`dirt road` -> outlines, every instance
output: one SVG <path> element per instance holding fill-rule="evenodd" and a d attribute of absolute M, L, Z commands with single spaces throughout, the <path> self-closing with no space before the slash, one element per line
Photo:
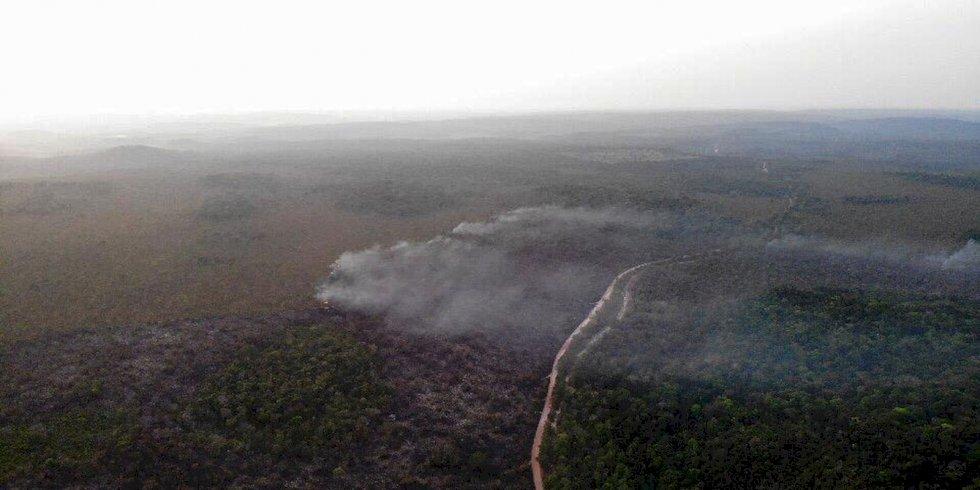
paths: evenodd
<path fill-rule="evenodd" d="M 535 489 L 543 490 L 543 472 L 540 462 L 540 449 L 553 407 L 557 382 L 563 361 L 579 337 L 592 337 L 586 344 L 577 346 L 580 355 L 585 352 L 613 326 L 611 321 L 600 332 L 592 332 L 608 312 L 617 310 L 616 304 L 620 305 L 615 317 L 616 321 L 623 320 L 630 306 L 631 298 L 630 288 L 635 284 L 639 272 L 648 267 L 676 262 L 689 261 L 708 254 L 718 253 L 722 250 L 714 250 L 705 254 L 680 256 L 643 263 L 623 271 L 610 283 L 600 300 L 565 341 L 555 357 L 550 374 L 547 393 L 533 442 L 531 454 L 531 464 Z"/>
<path fill-rule="evenodd" d="M 650 265 L 666 263 L 675 259 L 665 259 L 659 261 L 649 262 L 638 265 L 621 272 L 610 284 L 599 301 L 585 318 L 564 342 L 556 356 L 549 377 L 549 382 L 545 402 L 534 438 L 531 455 L 531 463 L 535 489 L 543 490 L 543 474 L 540 463 L 540 448 L 553 406 L 556 385 L 561 362 L 577 337 L 581 336 L 594 327 L 613 301 L 624 301 L 622 294 L 624 280 L 638 271 Z M 618 300 L 613 300 L 614 296 Z"/>

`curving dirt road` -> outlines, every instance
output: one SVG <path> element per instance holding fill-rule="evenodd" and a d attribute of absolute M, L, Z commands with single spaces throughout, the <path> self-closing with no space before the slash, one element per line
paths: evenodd
<path fill-rule="evenodd" d="M 610 283 L 600 300 L 565 341 L 555 357 L 550 374 L 548 388 L 544 404 L 536 431 L 531 452 L 531 464 L 535 489 L 543 490 L 543 472 L 540 462 L 540 449 L 553 407 L 558 375 L 562 362 L 578 337 L 586 334 L 598 324 L 601 317 L 610 309 L 615 309 L 611 304 L 619 302 L 620 306 L 615 321 L 622 320 L 628 311 L 632 296 L 629 291 L 635 283 L 641 270 L 651 266 L 690 260 L 722 251 L 713 250 L 707 253 L 696 255 L 687 255 L 643 263 L 623 271 Z M 578 352 L 579 357 L 584 353 L 613 326 L 610 322 L 606 327 L 592 337 L 588 343 Z"/>
<path fill-rule="evenodd" d="M 660 264 L 675 260 L 671 258 L 640 264 L 630 268 L 620 273 L 610 284 L 599 301 L 590 312 L 565 341 L 558 352 L 553 363 L 552 369 L 548 377 L 549 381 L 545 402 L 535 435 L 531 453 L 531 462 L 534 484 L 537 490 L 543 490 L 543 474 L 540 463 L 540 448 L 552 409 L 558 373 L 561 362 L 576 338 L 596 325 L 599 319 L 614 296 L 617 296 L 624 279 L 645 267 L 656 264 Z"/>

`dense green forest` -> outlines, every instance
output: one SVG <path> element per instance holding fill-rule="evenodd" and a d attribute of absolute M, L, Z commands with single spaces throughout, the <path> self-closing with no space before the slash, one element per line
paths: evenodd
<path fill-rule="evenodd" d="M 169 411 L 153 415 L 170 420 L 164 434 L 146 434 L 141 428 L 136 404 L 116 403 L 110 411 L 100 405 L 103 388 L 98 381 L 86 383 L 60 408 L 41 418 L 31 413 L 18 413 L 13 407 L 0 413 L 0 482 L 40 478 L 55 485 L 88 480 L 112 467 L 112 486 L 140 483 L 145 486 L 212 485 L 228 484 L 244 473 L 257 478 L 272 471 L 279 477 L 296 474 L 314 462 L 343 473 L 352 448 L 367 439 L 390 395 L 390 388 L 379 379 L 379 360 L 367 347 L 327 326 L 312 326 L 287 332 L 266 345 L 247 347 L 237 358 L 202 381 L 199 389 Z"/>
<path fill-rule="evenodd" d="M 980 483 L 980 306 L 974 301 L 852 290 L 775 288 L 755 299 L 688 313 L 685 325 L 665 323 L 641 312 L 625 320 L 605 348 L 583 360 L 562 395 L 557 427 L 546 440 L 545 455 L 549 488 L 736 487 L 923 487 L 956 488 Z"/>

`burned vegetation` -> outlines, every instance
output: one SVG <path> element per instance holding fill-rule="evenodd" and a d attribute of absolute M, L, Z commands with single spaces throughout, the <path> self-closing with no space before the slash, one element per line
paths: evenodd
<path fill-rule="evenodd" d="M 4 346 L 0 354 L 2 408 L 0 423 L 0 481 L 15 487 L 85 484 L 100 486 L 282 486 L 378 488 L 411 486 L 512 488 L 524 481 L 528 470 L 524 451 L 513 451 L 531 444 L 526 430 L 537 416 L 539 356 L 491 342 L 478 335 L 453 338 L 421 337 L 387 329 L 369 318 L 322 308 L 254 318 L 224 318 L 82 331 Z"/>

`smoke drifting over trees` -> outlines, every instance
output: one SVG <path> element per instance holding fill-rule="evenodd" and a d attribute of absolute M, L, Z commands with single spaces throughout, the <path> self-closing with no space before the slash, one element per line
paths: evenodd
<path fill-rule="evenodd" d="M 790 234 L 764 243 L 761 234 L 697 216 L 616 208 L 572 208 L 545 206 L 513 210 L 485 222 L 461 222 L 449 235 L 422 242 L 403 242 L 388 248 L 377 247 L 343 254 L 334 265 L 332 273 L 319 287 L 317 298 L 340 306 L 385 315 L 401 328 L 434 333 L 450 333 L 504 329 L 535 333 L 555 332 L 577 319 L 617 270 L 647 260 L 673 254 L 666 242 L 686 244 L 686 251 L 722 246 L 765 252 L 774 263 L 789 264 L 806 274 L 785 274 L 784 278 L 815 283 L 852 282 L 849 277 L 866 286 L 899 283 L 925 291 L 950 290 L 967 293 L 980 268 L 976 242 L 971 241 L 959 251 L 942 253 L 868 243 L 847 243 Z"/>
<path fill-rule="evenodd" d="M 347 307 L 387 314 L 401 325 L 412 325 L 420 330 L 445 333 L 469 331 L 480 328 L 515 328 L 533 331 L 543 328 L 562 326 L 580 315 L 580 311 L 621 267 L 665 253 L 657 245 L 665 238 L 688 235 L 697 229 L 709 236 L 708 225 L 693 218 L 671 213 L 651 213 L 613 208 L 594 209 L 546 206 L 518 209 L 485 222 L 463 222 L 451 234 L 420 243 L 403 242 L 390 248 L 375 247 L 364 251 L 344 253 L 334 265 L 333 274 L 319 287 L 319 299 Z"/>
<path fill-rule="evenodd" d="M 925 269 L 940 268 L 944 270 L 960 271 L 980 273 L 980 247 L 975 240 L 971 239 L 961 248 L 952 252 L 946 251 L 928 253 L 909 247 L 903 247 L 895 244 L 873 243 L 845 243 L 833 240 L 795 235 L 788 235 L 768 242 L 767 249 L 774 251 L 818 252 L 830 255 L 835 255 L 898 263 L 903 262 L 908 265 Z"/>
<path fill-rule="evenodd" d="M 926 294 L 949 294 L 971 298 L 980 298 L 980 256 L 977 252 L 978 246 L 974 240 L 970 240 L 960 249 L 952 251 L 924 250 L 920 247 L 876 242 L 846 242 L 822 238 L 789 235 L 767 242 L 765 249 L 768 259 L 783 271 L 771 281 L 806 288 L 818 286 L 888 289 Z"/>

